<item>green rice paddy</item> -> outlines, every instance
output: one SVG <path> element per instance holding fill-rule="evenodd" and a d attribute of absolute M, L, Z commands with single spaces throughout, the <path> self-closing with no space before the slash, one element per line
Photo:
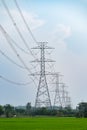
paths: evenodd
<path fill-rule="evenodd" d="M 81 118 L 65 118 L 49 117 L 33 117 L 29 118 L 0 118 L 0 130 L 87 130 L 87 119 Z"/>

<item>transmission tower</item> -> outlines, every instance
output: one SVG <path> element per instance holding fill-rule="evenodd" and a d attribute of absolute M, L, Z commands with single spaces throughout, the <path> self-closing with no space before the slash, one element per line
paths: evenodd
<path fill-rule="evenodd" d="M 64 83 L 63 83 L 61 87 L 62 88 L 61 93 L 61 97 L 62 107 L 65 107 L 66 105 L 66 97 L 65 93 L 66 95 L 65 87 L 66 87 Z"/>
<path fill-rule="evenodd" d="M 68 95 L 68 92 L 64 89 L 68 86 L 65 86 L 64 82 L 61 87 L 62 88 L 61 93 L 61 97 L 62 107 L 70 107 L 71 105 L 71 99 Z"/>
<path fill-rule="evenodd" d="M 67 107 L 71 107 L 71 98 L 68 96 L 68 92 L 66 90 L 66 95 L 65 99 L 66 97 L 66 102 L 65 106 Z"/>
<path fill-rule="evenodd" d="M 58 106 L 62 106 L 61 98 L 60 93 L 60 84 L 61 84 L 59 80 L 59 76 L 62 76 L 58 73 L 55 74 L 56 78 L 56 84 L 55 82 L 56 86 L 55 93 L 54 103 L 54 107 Z"/>
<path fill-rule="evenodd" d="M 35 104 L 35 108 L 44 107 L 52 108 L 51 107 L 51 103 L 49 91 L 47 82 L 46 75 L 50 75 L 46 73 L 46 62 L 54 62 L 51 60 L 49 60 L 45 58 L 45 50 L 48 49 L 54 49 L 52 48 L 47 46 L 47 42 L 41 42 L 39 43 L 40 45 L 34 48 L 31 49 L 40 49 L 40 60 L 32 61 L 35 62 L 39 62 L 40 64 L 40 73 L 39 74 L 37 73 L 32 74 L 33 76 L 36 75 L 40 75 L 39 80 L 39 81 L 36 97 Z"/>

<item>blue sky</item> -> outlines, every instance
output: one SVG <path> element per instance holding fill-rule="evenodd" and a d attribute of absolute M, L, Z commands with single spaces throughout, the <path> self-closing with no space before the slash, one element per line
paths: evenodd
<path fill-rule="evenodd" d="M 86 93 L 87 89 L 87 78 L 86 80 L 87 74 L 87 40 L 87 1 L 85 0 L 42 0 L 44 1 L 38 0 L 17 0 L 20 7 L 25 17 L 27 22 L 36 38 L 39 41 L 47 41 L 49 42 L 49 46 L 53 46 L 55 49 L 52 54 L 52 58 L 56 60 L 55 70 L 62 73 L 64 75 L 63 80 L 69 87 L 68 88 L 72 101 L 73 106 L 75 106 L 81 101 L 87 101 L 87 97 Z M 13 85 L 1 80 L 0 83 L 0 93 L 1 97 L 0 104 L 4 104 L 9 103 L 15 105 L 23 105 L 27 103 L 29 101 L 33 103 L 34 105 L 35 95 L 37 88 L 32 84 L 26 87 L 22 87 Z M 31 81 L 28 75 L 28 71 L 22 70 L 11 63 L 7 60 L 0 54 L 0 67 L 1 65 L 0 75 L 2 74 L 9 79 L 14 80 L 18 82 L 24 82 Z M 13 39 L 17 41 L 19 45 L 27 51 L 26 47 L 24 46 L 13 25 L 1 1 L 1 0 L 0 1 L 0 23 L 5 29 Z M 29 34 L 20 16 L 13 0 L 9 1 L 10 0 L 5 0 L 7 5 L 8 5 L 10 11 L 25 38 L 28 43 L 30 48 L 31 48 L 36 45 Z M 0 49 L 2 50 L 19 64 L 21 64 L 20 62 L 7 43 L 2 33 L 0 31 L 0 42 L 1 46 Z M 33 67 L 29 64 L 31 60 L 33 60 L 32 56 L 27 55 L 22 52 L 17 48 L 17 50 L 20 54 L 25 60 L 26 63 L 29 67 Z"/>

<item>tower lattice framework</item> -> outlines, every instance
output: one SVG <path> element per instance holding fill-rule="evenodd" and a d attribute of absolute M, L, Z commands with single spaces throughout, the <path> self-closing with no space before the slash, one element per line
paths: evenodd
<path fill-rule="evenodd" d="M 60 83 L 59 78 L 59 76 L 62 76 L 58 73 L 55 73 L 56 83 L 55 82 L 56 86 L 55 94 L 54 103 L 54 107 L 57 106 L 62 106 L 61 98 L 60 91 L 60 84 L 61 84 L 63 83 Z"/>
<path fill-rule="evenodd" d="M 54 49 L 52 48 L 47 46 L 47 42 L 42 42 L 38 43 L 41 44 L 37 47 L 33 48 L 34 49 L 40 49 L 40 60 L 35 61 L 38 62 L 40 62 L 40 73 L 39 74 L 37 73 L 33 75 L 39 75 L 40 77 L 39 76 L 39 81 L 36 97 L 35 104 L 35 108 L 44 107 L 52 108 L 50 107 L 52 107 L 51 104 L 50 96 L 48 87 L 46 75 L 47 75 L 46 70 L 46 62 L 54 62 L 51 60 L 49 60 L 45 58 L 45 50 L 48 49 Z"/>

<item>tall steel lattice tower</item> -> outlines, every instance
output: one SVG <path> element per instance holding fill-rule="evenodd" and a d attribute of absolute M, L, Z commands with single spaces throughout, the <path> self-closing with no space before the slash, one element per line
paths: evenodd
<path fill-rule="evenodd" d="M 59 78 L 59 76 L 62 76 L 58 73 L 55 74 L 56 80 L 56 84 L 55 82 L 56 86 L 55 93 L 54 103 L 54 107 L 58 106 L 62 106 L 61 98 L 60 91 L 60 84 L 61 84 L 63 83 L 60 83 Z"/>
<path fill-rule="evenodd" d="M 40 63 L 40 73 L 39 74 L 37 73 L 33 75 L 40 75 L 39 81 L 38 88 L 36 96 L 35 104 L 35 108 L 44 107 L 52 108 L 51 107 L 51 103 L 49 91 L 46 77 L 47 73 L 46 75 L 46 62 L 54 62 L 51 60 L 49 60 L 45 58 L 45 50 L 48 49 L 54 49 L 52 48 L 47 46 L 47 42 L 41 42 L 39 43 L 40 45 L 32 49 L 40 49 L 40 60 L 35 61 Z"/>
<path fill-rule="evenodd" d="M 68 92 L 66 90 L 66 98 L 65 96 L 66 100 L 66 107 L 71 107 L 71 99 L 68 95 Z"/>
<path fill-rule="evenodd" d="M 58 74 L 60 73 L 56 73 L 54 74 L 56 81 L 54 84 L 56 85 L 55 93 L 54 102 L 54 107 L 66 107 L 71 106 L 70 96 L 69 98 L 68 93 L 65 89 L 65 87 L 66 87 L 64 83 L 61 83 L 59 79 L 61 79 L 58 77 L 63 76 L 63 75 Z"/>

